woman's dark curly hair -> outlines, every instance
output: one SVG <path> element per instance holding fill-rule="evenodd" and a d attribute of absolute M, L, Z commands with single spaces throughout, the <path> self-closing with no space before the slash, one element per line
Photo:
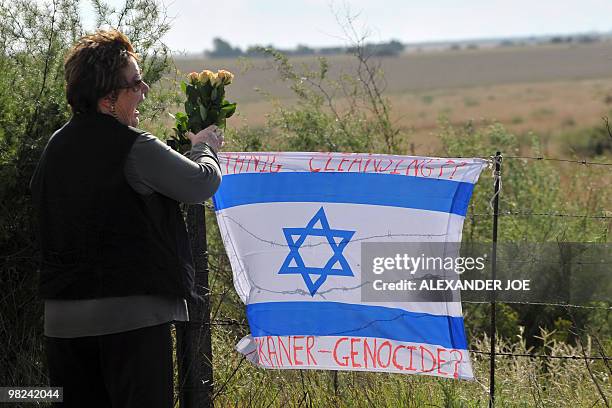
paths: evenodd
<path fill-rule="evenodd" d="M 122 70 L 127 66 L 130 56 L 139 60 L 128 38 L 118 30 L 100 30 L 92 34 L 83 37 L 69 50 L 64 63 L 67 100 L 74 114 L 96 112 L 98 100 L 127 85 Z"/>

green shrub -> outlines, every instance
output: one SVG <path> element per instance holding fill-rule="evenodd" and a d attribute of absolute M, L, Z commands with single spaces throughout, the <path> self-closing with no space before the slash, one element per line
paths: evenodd
<path fill-rule="evenodd" d="M 278 136 L 278 150 L 311 151 L 344 151 L 348 152 L 371 151 L 398 153 L 404 137 L 401 130 L 393 124 L 390 118 L 391 107 L 389 101 L 383 94 L 383 82 L 381 69 L 370 61 L 361 48 L 357 47 L 355 53 L 356 71 L 354 75 L 344 74 L 336 78 L 329 77 L 329 67 L 327 59 L 322 57 L 318 58 L 318 66 L 315 70 L 305 64 L 297 67 L 283 54 L 272 49 L 261 49 L 265 54 L 273 58 L 274 68 L 278 73 L 281 80 L 288 84 L 298 102 L 289 106 L 271 97 L 275 108 L 269 117 L 268 127 Z"/>
<path fill-rule="evenodd" d="M 564 151 L 569 154 L 576 155 L 580 157 L 590 157 L 588 158 L 612 154 L 612 137 L 604 125 L 603 125 L 585 129 L 580 129 L 562 134 L 561 138 L 564 147 Z"/>

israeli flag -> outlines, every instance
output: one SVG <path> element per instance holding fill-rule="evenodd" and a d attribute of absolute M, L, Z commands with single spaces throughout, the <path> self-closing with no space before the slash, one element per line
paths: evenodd
<path fill-rule="evenodd" d="M 352 370 L 422 374 L 450 378 L 473 379 L 464 327 L 460 301 L 439 302 L 362 302 L 361 249 L 364 242 L 460 242 L 463 224 L 474 185 L 487 162 L 481 159 L 413 157 L 392 155 L 329 153 L 223 153 L 219 156 L 223 175 L 221 186 L 213 198 L 220 231 L 232 267 L 235 289 L 244 303 L 251 333 L 237 344 L 237 350 L 255 365 L 266 368 Z"/>

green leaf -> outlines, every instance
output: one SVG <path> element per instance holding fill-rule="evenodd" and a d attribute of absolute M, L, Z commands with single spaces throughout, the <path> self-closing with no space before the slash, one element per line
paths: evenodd
<path fill-rule="evenodd" d="M 188 128 L 188 117 L 185 113 L 181 112 L 179 112 L 175 115 L 175 129 L 177 133 L 178 136 L 184 135 L 187 132 Z"/>
<path fill-rule="evenodd" d="M 207 115 L 208 113 L 206 107 L 201 103 L 199 103 L 199 112 L 201 119 L 203 123 L 206 123 Z"/>
<path fill-rule="evenodd" d="M 228 118 L 232 116 L 235 113 L 236 109 L 236 103 L 225 103 L 228 101 L 225 101 L 221 108 L 221 111 L 224 117 L 224 118 Z"/>
<path fill-rule="evenodd" d="M 186 94 L 187 90 L 187 83 L 183 81 L 181 81 L 180 86 L 181 89 L 184 94 Z"/>
<path fill-rule="evenodd" d="M 212 86 L 208 83 L 198 88 L 198 92 L 200 97 L 204 103 L 208 103 L 210 101 L 211 97 Z"/>
<path fill-rule="evenodd" d="M 211 109 L 208 111 L 207 122 L 209 124 L 216 124 L 219 116 L 219 112 L 213 109 Z"/>
<path fill-rule="evenodd" d="M 196 115 L 198 116 L 189 116 L 188 123 L 188 128 L 191 132 L 196 133 L 203 129 L 203 124 L 200 115 Z"/>
<path fill-rule="evenodd" d="M 193 102 L 191 101 L 186 101 L 185 104 L 185 112 L 186 112 L 188 116 L 199 115 L 199 110 L 198 101 Z"/>
<path fill-rule="evenodd" d="M 188 100 L 193 102 L 197 101 L 197 99 L 199 95 L 198 91 L 194 85 L 188 84 L 190 85 L 186 85 L 186 93 L 188 97 Z"/>
<path fill-rule="evenodd" d="M 223 86 L 219 86 L 217 89 L 216 99 L 219 104 L 221 105 L 225 97 L 225 90 Z"/>
<path fill-rule="evenodd" d="M 217 98 L 217 88 L 213 88 L 210 94 L 210 98 L 213 102 L 214 104 L 214 102 Z"/>

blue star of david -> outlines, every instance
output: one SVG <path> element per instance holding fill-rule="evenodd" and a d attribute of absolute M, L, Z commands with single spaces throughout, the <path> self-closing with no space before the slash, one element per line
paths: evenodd
<path fill-rule="evenodd" d="M 325 213 L 322 206 L 304 228 L 282 228 L 289 247 L 290 251 L 285 260 L 278 273 L 281 274 L 300 274 L 304 281 L 311 295 L 314 296 L 317 291 L 326 280 L 328 276 L 354 276 L 350 267 L 342 252 L 356 231 L 331 229 Z M 333 254 L 323 268 L 306 266 L 299 252 L 299 249 L 308 236 L 319 236 L 326 237 L 327 241 L 333 252 Z M 319 275 L 313 283 L 310 275 Z M 320 222 L 322 228 L 315 228 L 316 222 Z M 290 266 L 293 260 L 296 266 Z M 335 238 L 339 238 L 340 242 L 336 242 Z M 294 241 L 294 236 L 299 237 Z M 339 264 L 339 268 L 335 266 Z"/>

